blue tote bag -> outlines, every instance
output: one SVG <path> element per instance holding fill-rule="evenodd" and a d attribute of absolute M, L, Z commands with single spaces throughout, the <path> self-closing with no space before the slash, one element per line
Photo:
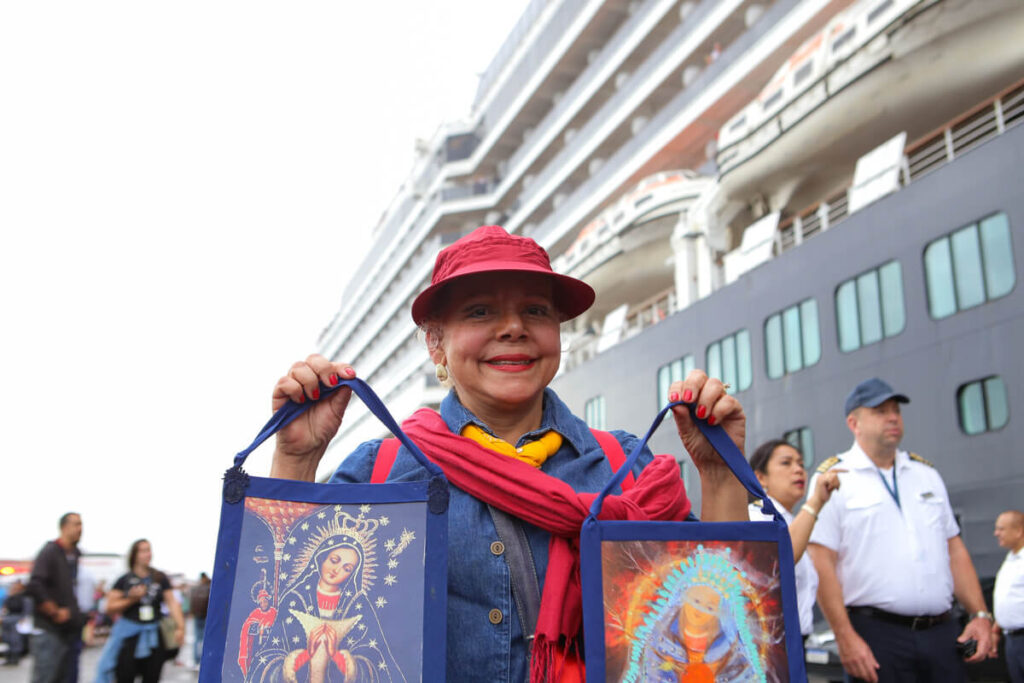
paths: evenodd
<path fill-rule="evenodd" d="M 445 679 L 448 484 L 443 474 L 402 431 L 375 393 L 361 380 L 353 378 L 334 387 L 320 386 L 323 397 L 347 385 L 431 474 L 427 481 L 374 484 L 322 484 L 248 476 L 241 467 L 251 451 L 306 410 L 311 403 L 289 403 L 278 410 L 248 448 L 240 452 L 224 478 L 223 501 L 199 681 L 312 681 L 369 680 L 387 682 L 440 681 Z"/>
<path fill-rule="evenodd" d="M 585 657 L 588 681 L 623 681 L 806 682 L 796 597 L 792 547 L 787 525 L 764 492 L 747 462 L 722 428 L 694 420 L 720 456 L 750 493 L 761 500 L 764 512 L 774 519 L 762 522 L 712 522 L 598 521 L 604 498 L 631 471 L 641 450 L 675 402 L 661 411 L 647 433 L 593 503 L 581 531 L 581 574 L 584 608 Z"/>

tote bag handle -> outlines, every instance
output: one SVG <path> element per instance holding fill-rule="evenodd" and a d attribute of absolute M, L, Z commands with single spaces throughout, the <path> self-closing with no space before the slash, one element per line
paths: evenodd
<path fill-rule="evenodd" d="M 669 404 L 659 412 L 642 440 L 638 443 L 622 465 L 592 503 L 589 517 L 596 519 L 599 515 L 604 499 L 615 487 L 619 485 L 634 466 L 641 452 L 652 435 L 661 424 L 665 415 L 675 406 L 683 405 L 689 409 L 693 421 L 725 463 L 750 494 L 761 500 L 763 513 L 772 515 L 775 519 L 785 522 L 764 491 L 745 458 L 720 425 L 711 426 L 695 417 L 695 406 L 688 406 L 680 401 Z"/>
<path fill-rule="evenodd" d="M 435 477 L 444 479 L 444 475 L 440 467 L 429 460 L 420 449 L 403 431 L 377 395 L 367 383 L 360 378 L 346 380 L 342 379 L 336 387 L 320 383 L 321 400 L 344 386 L 350 387 L 382 424 L 389 429 L 412 454 L 419 463 Z M 237 454 L 234 460 L 235 468 L 240 468 L 250 453 L 276 432 L 286 426 L 309 408 L 315 401 L 310 400 L 300 404 L 290 400 L 277 410 L 248 447 Z"/>

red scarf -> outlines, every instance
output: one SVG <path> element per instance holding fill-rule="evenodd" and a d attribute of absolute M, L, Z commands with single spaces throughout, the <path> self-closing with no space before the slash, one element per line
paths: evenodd
<path fill-rule="evenodd" d="M 443 470 L 449 482 L 484 502 L 551 533 L 548 567 L 545 577 L 531 664 L 531 682 L 558 680 L 560 656 L 578 652 L 577 638 L 582 620 L 582 599 L 579 566 L 579 536 L 582 524 L 597 493 L 578 493 L 568 484 L 520 461 L 484 448 L 470 439 L 451 433 L 439 414 L 429 409 L 421 409 L 402 424 L 403 431 Z M 691 510 L 675 459 L 667 455 L 659 455 L 643 470 L 634 487 L 624 494 L 606 496 L 599 519 L 642 521 L 647 520 L 683 520 Z"/>

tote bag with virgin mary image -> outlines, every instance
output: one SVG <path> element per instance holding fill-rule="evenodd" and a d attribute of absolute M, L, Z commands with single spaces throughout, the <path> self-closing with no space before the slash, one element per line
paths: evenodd
<path fill-rule="evenodd" d="M 581 577 L 583 589 L 587 681 L 699 683 L 803 683 L 806 679 L 796 602 L 792 548 L 786 523 L 770 503 L 745 459 L 720 426 L 694 421 L 748 491 L 761 500 L 770 522 L 708 522 L 602 521 L 597 519 L 607 493 L 620 482 L 671 405 L 660 413 L 648 433 L 594 502 L 581 530 Z"/>
<path fill-rule="evenodd" d="M 240 467 L 246 456 L 268 437 L 300 414 L 309 404 L 287 404 L 278 411 L 249 448 L 239 454 L 225 477 L 221 522 L 199 681 L 236 681 L 242 683 L 317 683 L 367 681 L 387 683 L 444 680 L 447 531 L 447 484 L 440 470 L 406 437 L 368 386 L 360 380 L 345 380 L 339 386 L 349 386 L 433 475 L 429 481 L 374 484 L 320 484 L 247 476 Z M 337 388 L 323 387 L 322 396 Z"/>

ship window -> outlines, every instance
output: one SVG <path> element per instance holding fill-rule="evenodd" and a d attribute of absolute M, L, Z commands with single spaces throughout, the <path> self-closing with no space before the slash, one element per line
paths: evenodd
<path fill-rule="evenodd" d="M 969 436 L 1000 429 L 1008 423 L 1009 413 L 1005 385 L 1001 377 L 993 376 L 965 384 L 958 389 L 957 397 L 961 429 Z"/>
<path fill-rule="evenodd" d="M 744 125 L 745 125 L 746 121 L 746 117 L 744 113 L 744 115 L 740 116 L 737 120 L 730 125 L 728 129 L 730 132 L 734 132 Z"/>
<path fill-rule="evenodd" d="M 669 388 L 673 382 L 684 380 L 689 373 L 695 368 L 695 361 L 693 356 L 689 354 L 660 367 L 658 371 L 657 382 L 657 401 L 658 409 L 664 408 L 669 402 L 668 398 Z"/>
<path fill-rule="evenodd" d="M 868 24 L 872 23 L 880 16 L 893 6 L 893 0 L 885 0 L 869 12 L 867 19 Z"/>
<path fill-rule="evenodd" d="M 764 323 L 766 368 L 769 378 L 774 379 L 816 364 L 820 359 L 821 353 L 817 306 L 814 299 L 809 299 L 768 317 Z"/>
<path fill-rule="evenodd" d="M 782 88 L 776 91 L 776 92 L 763 102 L 762 106 L 764 111 L 768 110 L 776 103 L 780 100 L 783 94 Z"/>
<path fill-rule="evenodd" d="M 1005 213 L 998 213 L 962 228 L 927 245 L 924 252 L 924 262 L 930 315 L 935 319 L 945 318 L 959 311 L 975 307 L 1009 293 L 1016 283 L 1009 224 Z"/>
<path fill-rule="evenodd" d="M 813 438 L 810 427 L 802 427 L 788 431 L 783 434 L 783 439 L 801 452 L 803 456 L 803 464 L 805 469 L 809 469 L 814 460 Z"/>
<path fill-rule="evenodd" d="M 840 51 L 842 47 L 852 40 L 856 33 L 856 28 L 852 27 L 833 42 L 832 47 L 832 52 L 835 53 Z"/>
<path fill-rule="evenodd" d="M 706 350 L 706 365 L 708 375 L 719 379 L 730 386 L 727 390 L 728 394 L 746 390 L 752 384 L 752 372 L 750 338 L 749 331 L 744 329 L 710 344 Z"/>
<path fill-rule="evenodd" d="M 808 59 L 808 62 L 797 70 L 794 76 L 794 85 L 797 85 L 811 74 L 813 66 L 813 61 Z"/>
<path fill-rule="evenodd" d="M 839 284 L 835 296 L 839 346 L 841 351 L 848 352 L 898 334 L 905 328 L 905 317 L 901 269 L 899 261 L 893 261 Z"/>
<path fill-rule="evenodd" d="M 595 429 L 606 429 L 606 419 L 605 400 L 603 396 L 597 396 L 587 401 L 585 405 L 585 421 L 588 426 Z"/>

